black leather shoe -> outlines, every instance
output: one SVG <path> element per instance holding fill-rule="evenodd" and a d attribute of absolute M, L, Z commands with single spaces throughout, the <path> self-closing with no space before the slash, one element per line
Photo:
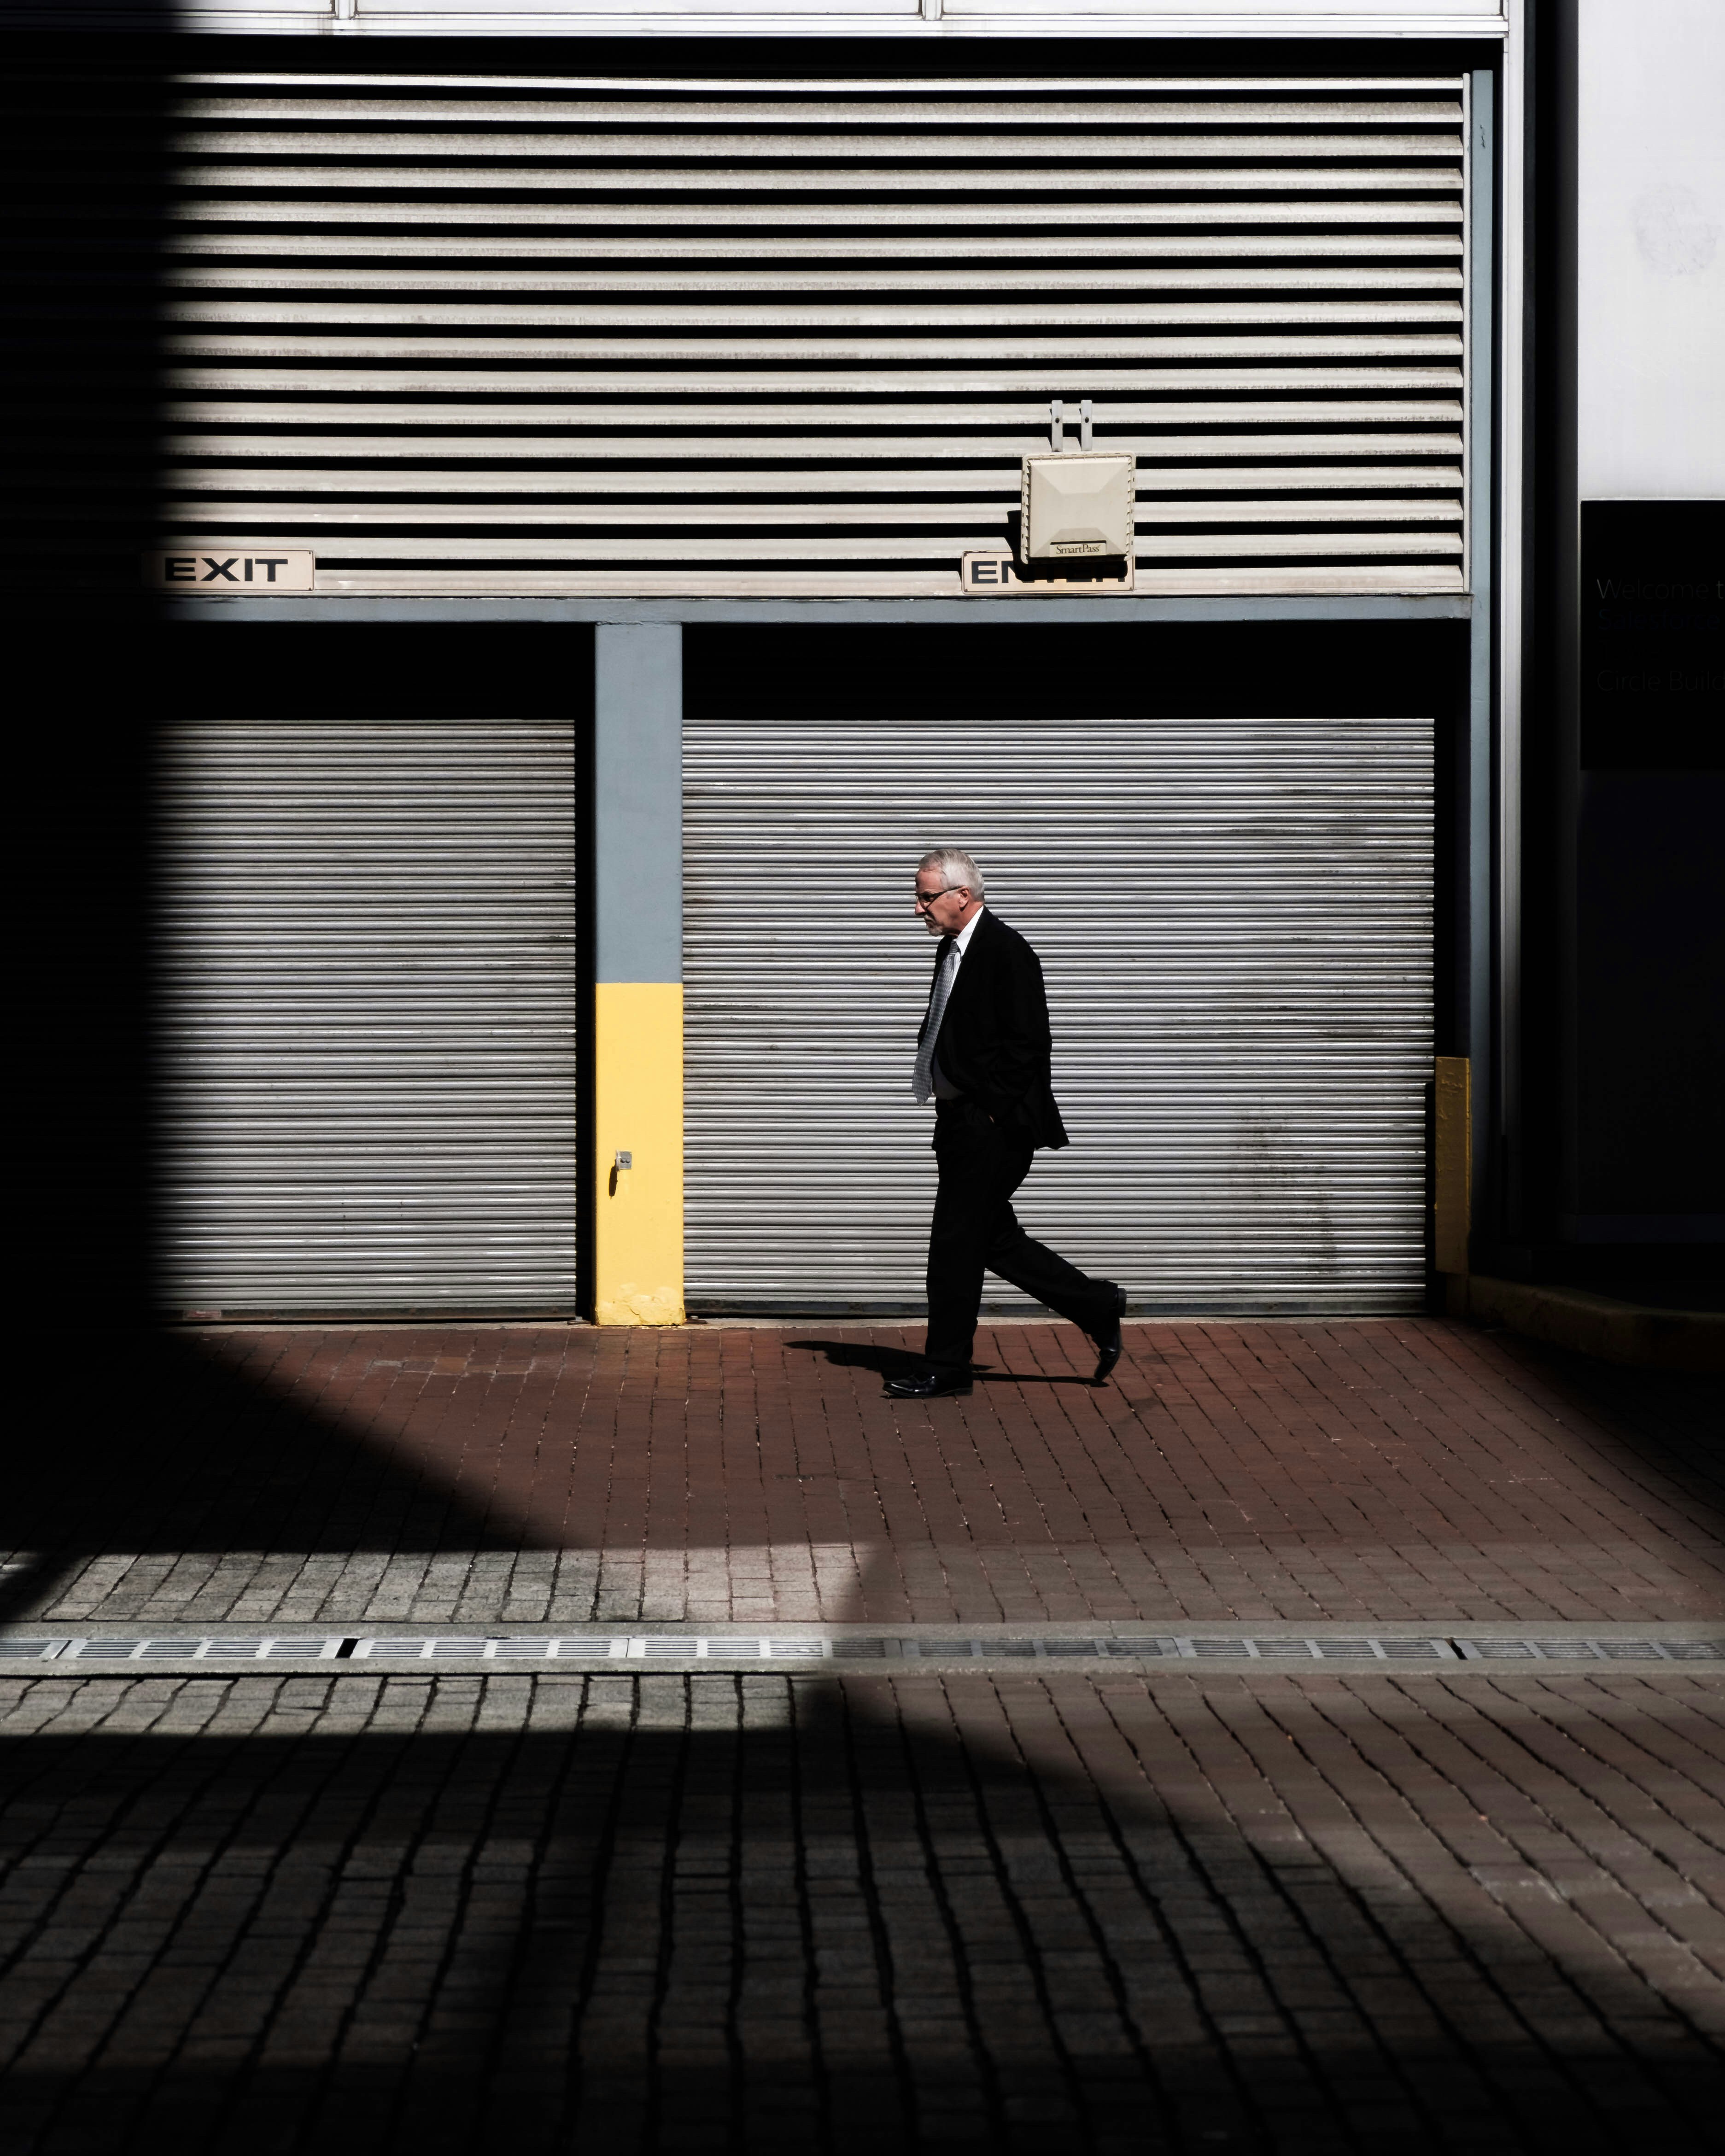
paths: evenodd
<path fill-rule="evenodd" d="M 1123 1340 L 1121 1322 L 1127 1308 L 1127 1296 L 1124 1289 L 1115 1286 L 1116 1306 L 1109 1323 L 1091 1333 L 1098 1352 L 1098 1359 L 1092 1383 L 1099 1387 L 1106 1382 L 1120 1360 L 1123 1351 Z"/>
<path fill-rule="evenodd" d="M 949 1396 L 969 1396 L 973 1389 L 972 1376 L 968 1370 L 931 1369 L 916 1374 L 887 1378 L 884 1387 L 886 1397 L 921 1399 Z"/>

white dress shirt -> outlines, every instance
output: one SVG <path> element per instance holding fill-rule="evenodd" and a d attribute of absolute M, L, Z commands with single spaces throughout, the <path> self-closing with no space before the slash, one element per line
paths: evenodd
<path fill-rule="evenodd" d="M 979 908 L 954 938 L 951 984 L 948 990 L 948 1000 L 965 956 L 968 942 L 985 908 Z M 942 1072 L 937 1053 L 932 1066 L 934 1097 L 937 1100 L 949 1100 L 962 1097 L 961 1090 L 949 1081 Z"/>

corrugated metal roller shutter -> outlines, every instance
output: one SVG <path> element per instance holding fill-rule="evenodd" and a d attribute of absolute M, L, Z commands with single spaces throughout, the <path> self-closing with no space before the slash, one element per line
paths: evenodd
<path fill-rule="evenodd" d="M 575 757 L 570 723 L 492 720 L 442 722 L 186 721 L 168 739 L 158 831 L 165 866 L 159 947 L 167 1011 L 161 1086 L 165 1299 L 170 1307 L 242 1312 L 573 1312 L 575 1292 L 576 1124 Z"/>
<path fill-rule="evenodd" d="M 138 234 L 139 302 L 166 354 L 162 538 L 314 546 L 322 590 L 357 592 L 954 594 L 962 551 L 1009 541 L 1022 454 L 1048 445 L 1050 399 L 1094 401 L 1096 444 L 1137 454 L 1139 589 L 1185 592 L 1454 592 L 1463 588 L 1464 79 L 718 82 L 218 74 L 185 77 L 155 207 Z"/>
<path fill-rule="evenodd" d="M 931 844 L 968 843 L 988 875 L 990 900 L 1043 957 L 1056 1038 L 1055 1081 L 1074 1145 L 1037 1158 L 1021 1214 L 1081 1266 L 1122 1280 L 1139 1308 L 1367 1312 L 1418 1308 L 1425 1290 L 1425 1093 L 1432 1044 L 1432 726 L 1421 719 L 1126 720 L 1067 725 L 990 719 L 985 742 L 947 742 L 914 725 L 809 721 L 691 723 L 685 739 L 688 1296 L 696 1310 L 917 1307 L 933 1179 L 929 1113 L 908 1097 L 915 1029 L 927 991 L 931 949 L 907 903 L 915 860 Z M 788 921 L 759 894 L 763 860 L 819 872 L 814 917 Z M 997 1282 L 999 1308 L 1029 1306 Z"/>

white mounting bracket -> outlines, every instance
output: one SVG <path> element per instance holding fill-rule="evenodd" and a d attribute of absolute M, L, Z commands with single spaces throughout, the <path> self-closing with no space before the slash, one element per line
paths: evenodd
<path fill-rule="evenodd" d="M 1050 403 L 1050 439 L 1053 451 L 1057 454 L 1065 453 L 1064 403 L 1062 399 L 1051 399 Z M 1093 407 L 1091 398 L 1083 398 L 1080 404 L 1080 447 L 1085 452 L 1091 449 Z"/>

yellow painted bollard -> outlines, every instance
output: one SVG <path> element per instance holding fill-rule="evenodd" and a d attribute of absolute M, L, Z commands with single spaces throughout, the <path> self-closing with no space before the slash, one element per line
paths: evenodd
<path fill-rule="evenodd" d="M 683 1323 L 683 990 L 677 983 L 608 982 L 597 984 L 594 1041 L 595 1138 L 594 1319 L 600 1324 L 658 1325 Z"/>
<path fill-rule="evenodd" d="M 1463 1283 L 1469 1271 L 1469 1240 L 1471 1228 L 1471 1065 L 1467 1057 L 1440 1056 L 1435 1060 L 1434 1259 L 1437 1271 Z"/>

